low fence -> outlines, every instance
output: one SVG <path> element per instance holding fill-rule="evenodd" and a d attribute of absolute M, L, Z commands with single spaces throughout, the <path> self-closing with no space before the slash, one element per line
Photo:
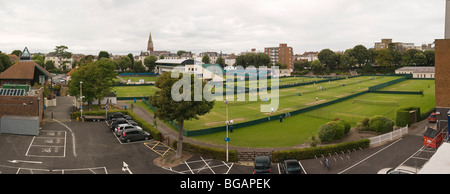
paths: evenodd
<path fill-rule="evenodd" d="M 370 146 L 380 145 L 387 142 L 392 141 L 396 139 L 400 138 L 405 135 L 408 134 L 408 126 L 401 128 L 392 132 L 388 133 L 378 136 L 370 138 L 369 137 L 370 142 Z"/>

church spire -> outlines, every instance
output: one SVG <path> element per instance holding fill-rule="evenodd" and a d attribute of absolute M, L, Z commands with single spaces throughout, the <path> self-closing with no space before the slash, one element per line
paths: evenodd
<path fill-rule="evenodd" d="M 151 32 L 150 32 L 148 44 L 147 51 L 154 51 L 154 48 L 152 39 Z"/>

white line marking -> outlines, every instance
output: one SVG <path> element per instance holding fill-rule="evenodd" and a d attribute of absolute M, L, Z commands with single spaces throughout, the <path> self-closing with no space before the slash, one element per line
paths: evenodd
<path fill-rule="evenodd" d="M 228 174 L 232 167 L 234 163 L 232 163 L 228 170 L 225 174 Z"/>
<path fill-rule="evenodd" d="M 401 138 L 399 139 L 398 140 L 394 142 L 382 149 L 369 156 L 355 164 L 344 170 L 338 173 L 339 174 L 341 174 L 354 167 L 365 161 L 370 158 L 382 151 L 388 148 L 401 140 L 403 139 Z"/>
<path fill-rule="evenodd" d="M 307 174 L 306 170 L 305 169 L 299 160 L 299 163 L 301 167 L 304 171 L 305 174 Z"/>
<path fill-rule="evenodd" d="M 29 146 L 29 148 L 28 148 L 26 153 L 25 156 L 28 156 L 28 153 L 30 149 L 32 144 L 33 144 L 35 138 L 34 136 Z"/>
<path fill-rule="evenodd" d="M 194 173 L 186 161 L 183 163 L 185 163 L 191 172 L 193 175 Z"/>
<path fill-rule="evenodd" d="M 201 157 L 200 157 L 204 162 L 209 169 L 214 173 L 212 174 L 216 174 L 205 160 Z"/>
<path fill-rule="evenodd" d="M 74 157 L 77 157 L 76 150 L 76 145 L 75 141 L 76 142 L 74 133 L 73 132 L 68 126 L 61 122 L 57 120 L 54 120 L 57 122 L 62 125 L 70 131 L 72 136 L 73 151 Z M 65 144 L 64 146 L 65 148 L 67 140 L 66 135 L 67 135 L 65 131 L 64 130 L 65 136 Z M 66 149 L 64 148 L 64 158 L 65 156 L 65 151 Z"/>

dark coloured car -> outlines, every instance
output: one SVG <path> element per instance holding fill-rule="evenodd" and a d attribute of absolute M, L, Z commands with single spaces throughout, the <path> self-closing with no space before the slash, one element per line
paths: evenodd
<path fill-rule="evenodd" d="M 130 124 L 127 122 L 129 121 L 124 118 L 114 118 L 108 123 L 110 130 L 114 130 L 119 124 Z"/>
<path fill-rule="evenodd" d="M 125 118 L 125 115 L 124 117 L 123 113 L 118 112 L 114 112 L 112 113 L 108 113 L 107 118 L 108 122 L 109 121 L 115 118 Z"/>
<path fill-rule="evenodd" d="M 128 142 L 145 140 L 149 140 L 151 137 L 151 135 L 147 132 L 142 130 L 136 129 L 126 129 L 125 131 L 124 129 L 120 138 L 121 141 L 124 142 Z"/>
<path fill-rule="evenodd" d="M 304 171 L 301 166 L 298 160 L 294 159 L 287 159 L 289 160 L 285 160 L 280 163 L 280 170 L 282 174 L 304 174 Z"/>
<path fill-rule="evenodd" d="M 254 169 L 253 174 L 271 174 L 271 161 L 270 157 L 266 156 L 258 156 L 254 158 Z"/>

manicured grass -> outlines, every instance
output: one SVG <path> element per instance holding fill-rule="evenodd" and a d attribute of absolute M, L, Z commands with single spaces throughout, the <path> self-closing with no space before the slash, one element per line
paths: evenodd
<path fill-rule="evenodd" d="M 117 97 L 147 97 L 154 94 L 155 92 L 159 90 L 159 89 L 154 86 L 116 86 L 111 89 L 112 92 L 116 91 L 117 93 Z"/>
<path fill-rule="evenodd" d="M 357 122 L 367 117 L 371 117 L 377 115 L 383 115 L 395 120 L 395 113 L 397 109 L 402 107 L 417 106 L 421 107 L 421 112 L 424 113 L 434 108 L 435 104 L 435 93 L 434 80 L 407 80 L 384 89 L 389 91 L 393 88 L 406 88 L 406 91 L 416 91 L 422 89 L 424 90 L 424 95 L 384 94 L 370 93 L 313 111 L 285 118 L 281 124 L 279 120 L 251 126 L 239 129 L 234 129 L 234 133 L 230 133 L 231 141 L 229 146 L 266 148 L 277 147 L 286 147 L 293 146 L 309 142 L 311 136 L 317 135 L 318 127 L 336 118 L 349 121 L 355 126 Z M 192 137 L 194 139 L 218 145 L 225 145 L 224 138 L 226 133 L 224 132 Z M 387 101 L 399 105 L 385 105 Z"/>
<path fill-rule="evenodd" d="M 377 79 L 370 81 L 368 76 L 362 76 L 360 77 L 352 78 L 309 85 L 283 89 L 279 89 L 279 104 L 278 109 L 273 114 L 269 113 L 264 113 L 260 111 L 260 105 L 269 105 L 271 101 L 267 102 L 260 101 L 259 96 L 257 96 L 258 101 L 249 101 L 249 95 L 256 95 L 256 93 L 252 93 L 246 94 L 245 101 L 231 101 L 231 97 L 229 100 L 229 120 L 232 120 L 236 123 L 245 122 L 267 117 L 271 115 L 275 115 L 293 111 L 303 108 L 326 102 L 340 98 L 362 91 L 368 90 L 368 87 L 394 80 L 400 78 L 393 76 L 377 76 Z M 201 116 L 199 120 L 185 121 L 185 129 L 190 130 L 196 130 L 203 129 L 225 125 L 226 115 L 226 105 L 220 101 L 216 101 L 213 109 L 207 115 Z M 327 88 L 327 90 L 320 90 L 320 87 Z M 319 102 L 315 101 L 318 96 Z M 296 95 L 300 92 L 301 96 Z M 232 97 L 236 98 L 236 94 Z M 340 86 L 344 84 L 347 86 Z M 375 78 L 373 76 L 369 78 Z"/>

